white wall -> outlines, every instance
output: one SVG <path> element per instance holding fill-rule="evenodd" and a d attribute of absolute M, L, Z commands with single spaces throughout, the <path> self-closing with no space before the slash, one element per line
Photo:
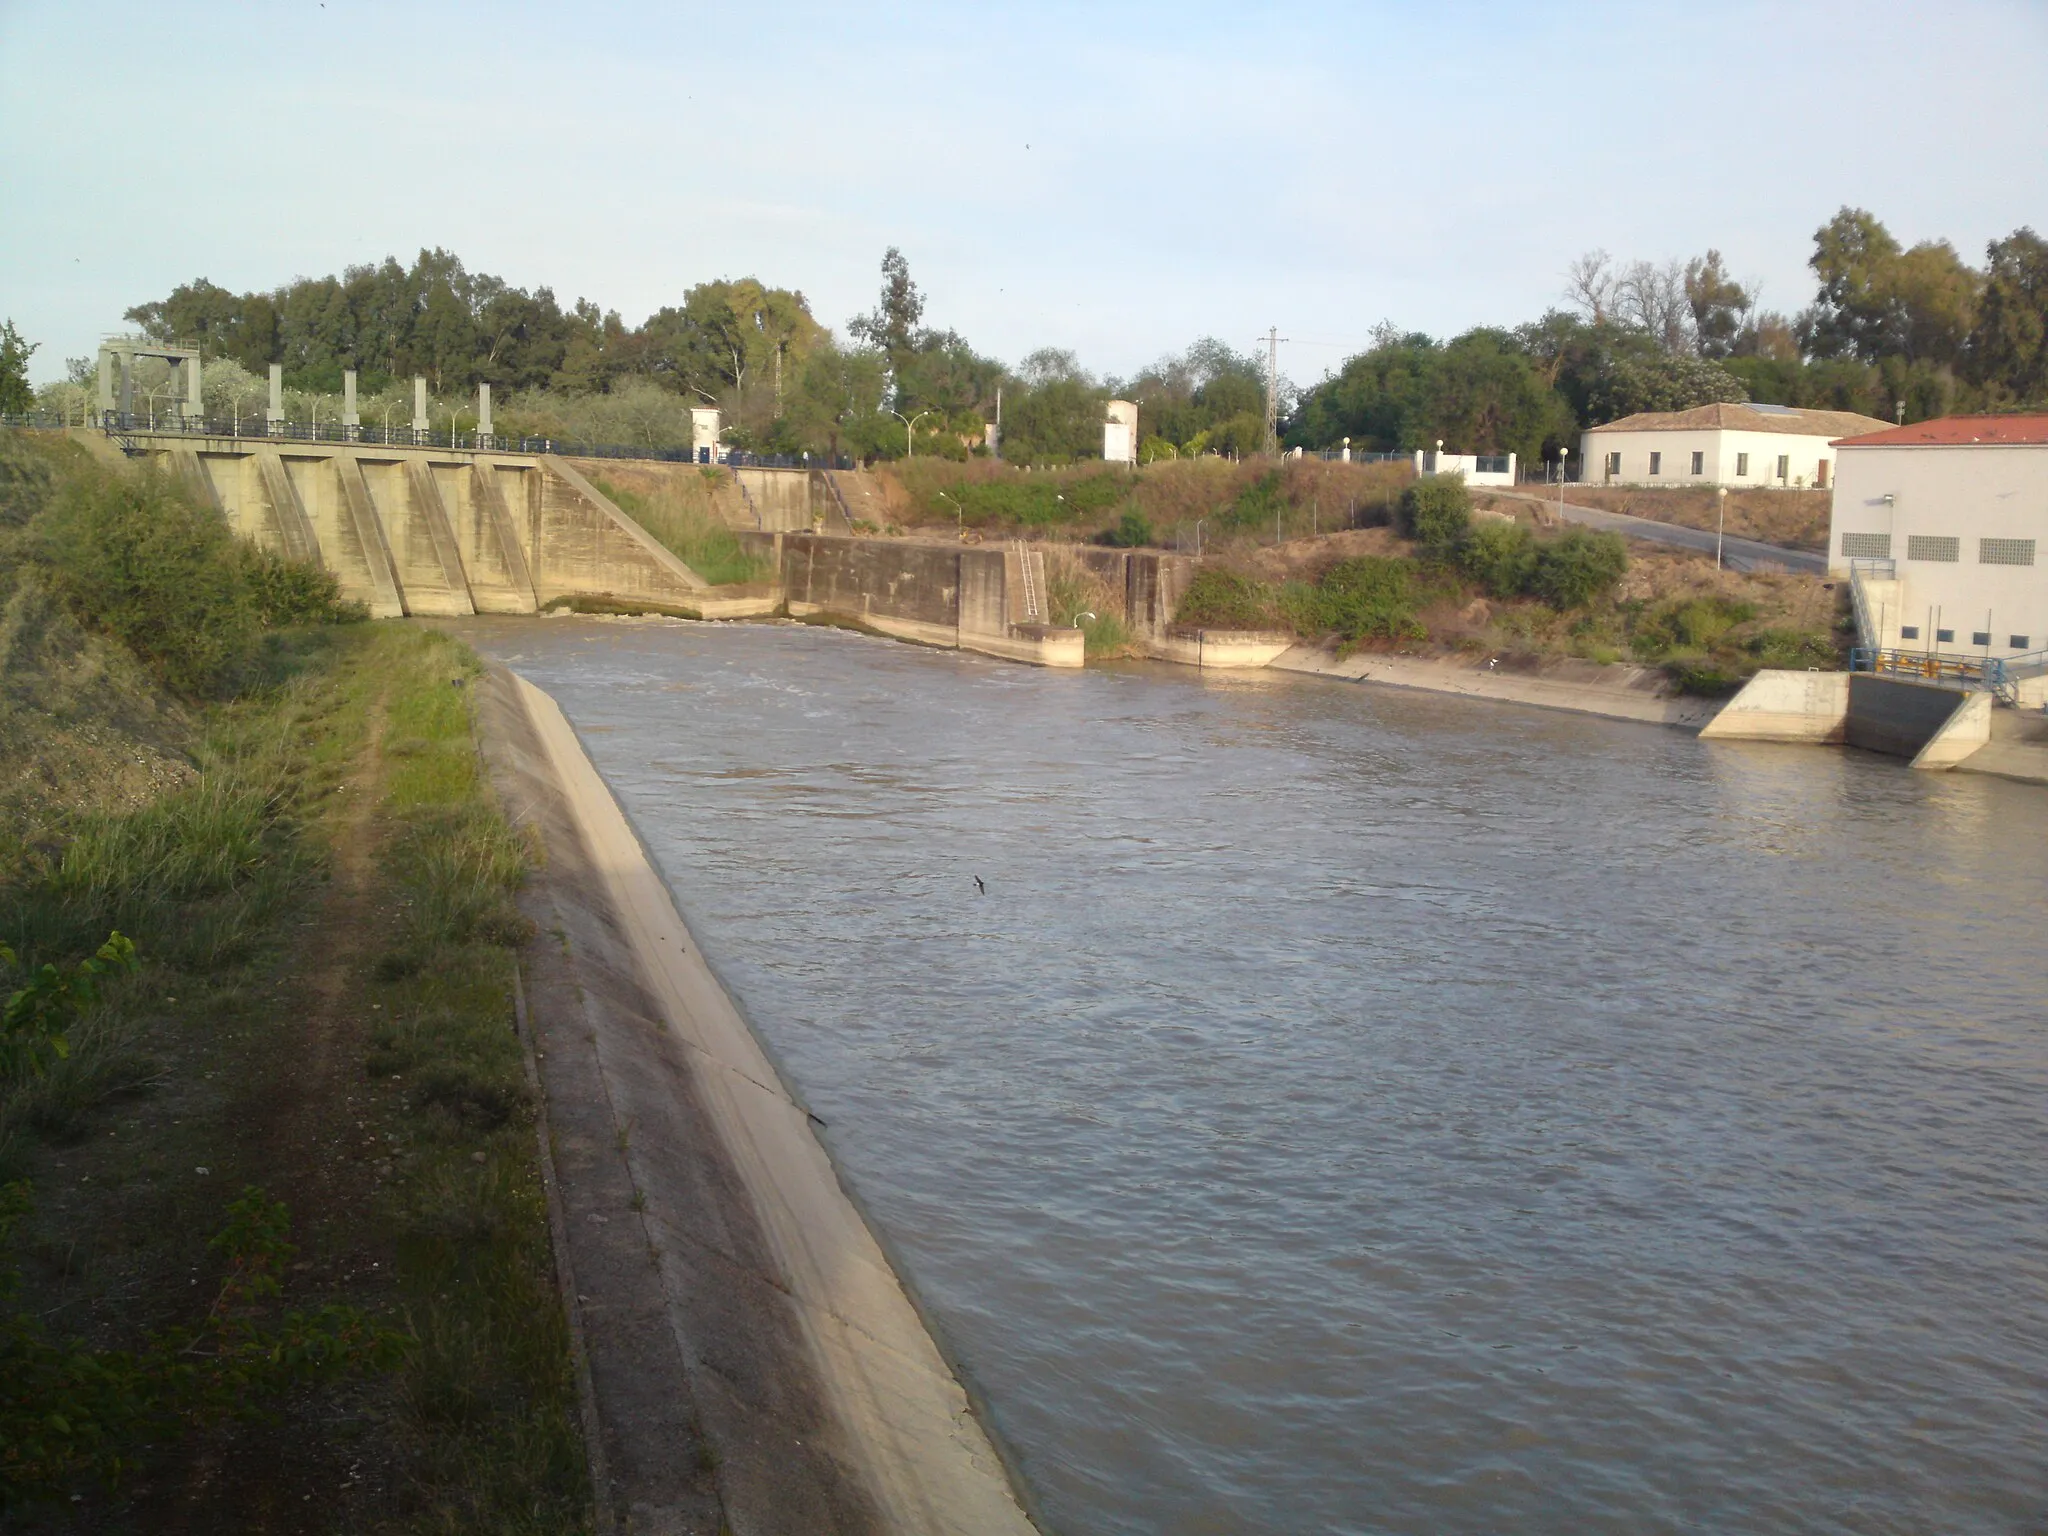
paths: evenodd
<path fill-rule="evenodd" d="M 1836 454 L 1829 437 L 1705 428 L 1688 430 L 1640 431 L 1588 431 L 1581 437 L 1581 478 L 1587 484 L 1774 486 L 1819 486 L 1824 460 L 1832 476 Z M 1618 474 L 1606 473 L 1606 456 L 1618 452 L 1623 456 Z M 1702 471 L 1696 476 L 1690 468 L 1695 451 L 1703 455 Z M 1650 473 L 1650 454 L 1662 454 L 1659 473 Z M 1779 458 L 1787 459 L 1784 478 L 1779 477 Z M 1748 455 L 1746 470 L 1739 472 L 1740 455 Z"/>
<path fill-rule="evenodd" d="M 2001 657 L 2048 647 L 2048 446 L 1926 445 L 1842 449 L 1831 511 L 1829 571 L 1847 576 L 1844 533 L 1881 536 L 1894 563 L 1899 585 L 1895 611 L 1884 614 L 1882 645 Z M 1983 564 L 1978 541 L 1986 538 L 2035 540 L 2034 565 Z M 1909 539 L 1916 534 L 1958 539 L 1958 559 L 1953 563 L 1910 558 Z M 1990 647 L 1973 643 L 1973 633 L 1990 633 Z M 1953 641 L 1938 642 L 1937 628 L 1953 630 Z M 1918 635 L 1904 636 L 1901 626 L 1918 628 Z"/>
<path fill-rule="evenodd" d="M 1482 471 L 1478 468 L 1479 456 L 1435 452 L 1431 450 L 1417 450 L 1414 455 L 1416 475 L 1461 474 L 1468 485 L 1513 486 L 1516 482 L 1516 454 L 1488 456 L 1506 459 L 1506 469 Z"/>

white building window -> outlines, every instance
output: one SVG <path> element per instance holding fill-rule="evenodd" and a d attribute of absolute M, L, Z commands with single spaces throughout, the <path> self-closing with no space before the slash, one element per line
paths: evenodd
<path fill-rule="evenodd" d="M 2032 539 L 2002 538 L 1980 538 L 1979 543 L 1979 564 L 1994 564 L 2020 566 L 2033 566 L 2035 562 L 2036 541 Z"/>
<path fill-rule="evenodd" d="M 1704 451 L 1694 451 L 1691 455 L 1691 475 L 1698 476 L 1704 473 Z"/>
<path fill-rule="evenodd" d="M 1607 454 L 1605 471 L 1608 477 L 1618 477 L 1621 473 L 1621 453 L 1617 451 Z"/>
<path fill-rule="evenodd" d="M 1974 646 L 1989 648 L 1991 641 L 1990 632 L 1973 632 L 1970 643 Z"/>
<path fill-rule="evenodd" d="M 1910 561 L 1954 563 L 1959 561 L 1959 538 L 1951 536 L 1908 535 L 1907 557 Z"/>
<path fill-rule="evenodd" d="M 1841 535 L 1841 553 L 1844 558 L 1888 559 L 1890 555 L 1890 533 L 1846 532 Z"/>
<path fill-rule="evenodd" d="M 1789 479 L 1789 466 L 1790 462 L 1789 455 L 1780 455 L 1777 460 L 1776 476 L 1782 482 Z"/>
<path fill-rule="evenodd" d="M 2014 634 L 2009 636 L 2008 645 L 2010 649 L 2022 651 L 2028 649 L 2030 637 L 2026 635 Z"/>
<path fill-rule="evenodd" d="M 1649 475 L 1653 477 L 1659 476 L 1661 472 L 1661 452 L 1651 452 L 1649 456 Z"/>
<path fill-rule="evenodd" d="M 1735 473 L 1737 477 L 1746 477 L 1749 472 L 1749 453 L 1737 453 Z"/>

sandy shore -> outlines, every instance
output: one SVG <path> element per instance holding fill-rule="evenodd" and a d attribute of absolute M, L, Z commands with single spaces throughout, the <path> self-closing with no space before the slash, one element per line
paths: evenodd
<path fill-rule="evenodd" d="M 1027 1533 L 1034 1530 L 967 1396 L 829 1161 L 804 1106 L 793 1096 L 701 954 L 640 842 L 552 697 L 500 669 L 479 692 L 479 725 L 494 781 L 510 815 L 539 834 L 547 855 L 528 898 L 540 935 L 530 947 L 530 1010 L 563 1207 L 572 1292 L 585 1339 L 611 1501 L 636 1531 Z"/>
<path fill-rule="evenodd" d="M 1488 666 L 1484 663 L 1358 653 L 1340 660 L 1332 648 L 1306 644 L 1296 646 L 1268 664 L 1275 669 L 1570 711 L 1699 730 L 1718 713 L 1723 702 L 1668 693 L 1668 680 L 1656 670 L 1620 664 L 1602 666 L 1592 662 L 1560 661 L 1527 671 Z"/>

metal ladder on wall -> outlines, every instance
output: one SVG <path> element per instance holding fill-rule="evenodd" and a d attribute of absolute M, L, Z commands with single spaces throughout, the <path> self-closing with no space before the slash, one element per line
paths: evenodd
<path fill-rule="evenodd" d="M 1017 555 L 1023 592 L 1026 623 L 1044 623 L 1047 617 L 1039 572 L 1042 567 L 1042 556 L 1027 549 L 1022 540 L 1011 540 L 1011 548 Z"/>

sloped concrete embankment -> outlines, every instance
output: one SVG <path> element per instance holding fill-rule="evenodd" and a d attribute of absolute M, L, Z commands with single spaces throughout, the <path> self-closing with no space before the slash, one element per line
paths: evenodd
<path fill-rule="evenodd" d="M 802 1104 L 793 1097 L 705 961 L 658 874 L 552 698 L 501 670 L 483 687 L 478 716 L 495 784 L 510 815 L 537 834 L 546 858 L 525 898 L 540 935 L 529 948 L 529 1011 L 563 1213 L 564 1266 L 589 1365 L 607 1491 L 622 1528 L 638 1532 L 888 1532 L 959 1536 L 1021 1536 L 1032 1529 L 992 1444 L 886 1258 L 839 1182 Z"/>
<path fill-rule="evenodd" d="M 1486 662 L 1394 656 L 1360 651 L 1344 658 L 1328 645 L 1296 644 L 1268 664 L 1275 669 L 1698 730 L 1715 717 L 1718 703 L 1672 693 L 1668 678 L 1654 669 L 1576 661 L 1548 662 L 1537 668 L 1489 667 Z"/>
<path fill-rule="evenodd" d="M 1819 673 L 1767 670 L 1758 673 L 1701 733 L 1707 739 L 1840 743 L 1909 760 L 1913 768 L 1940 771 L 1963 764 L 1991 740 L 1993 701 L 1988 692 L 1966 692 L 1921 681 L 1865 674 Z"/>

